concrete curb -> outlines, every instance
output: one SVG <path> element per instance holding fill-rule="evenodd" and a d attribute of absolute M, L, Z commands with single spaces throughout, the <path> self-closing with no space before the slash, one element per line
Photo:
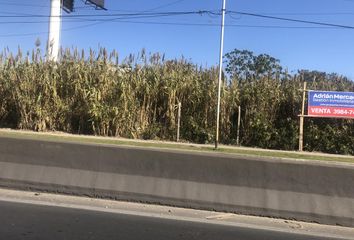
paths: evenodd
<path fill-rule="evenodd" d="M 0 137 L 0 186 L 18 189 L 33 189 L 48 191 L 134 201 L 139 201 L 184 207 L 232 212 L 252 215 L 276 217 L 347 226 L 354 227 L 354 165 L 330 164 L 272 159 L 267 159 L 219 154 L 198 153 L 126 147 L 119 147 L 103 145 L 67 143 Z"/>

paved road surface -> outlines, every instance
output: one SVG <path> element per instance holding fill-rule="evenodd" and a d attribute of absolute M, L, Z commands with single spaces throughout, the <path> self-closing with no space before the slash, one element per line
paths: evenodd
<path fill-rule="evenodd" d="M 254 229 L 223 225 L 164 219 L 153 217 L 141 216 L 77 209 L 29 204 L 0 201 L 0 239 L 13 240 L 52 240 L 67 239 L 84 240 L 99 239 L 146 240 L 181 240 L 185 239 L 198 240 L 251 240 L 255 239 L 270 240 L 284 239 L 291 240 L 305 240 L 326 239 L 322 237 L 316 237 L 280 232 Z"/>

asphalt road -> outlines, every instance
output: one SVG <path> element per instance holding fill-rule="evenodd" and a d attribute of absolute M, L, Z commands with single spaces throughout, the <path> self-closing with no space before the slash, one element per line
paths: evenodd
<path fill-rule="evenodd" d="M 112 239 L 133 240 L 178 240 L 188 239 L 195 240 L 256 240 L 275 240 L 280 239 L 295 240 L 305 240 L 326 239 L 322 237 L 316 237 L 280 232 L 246 228 L 232 226 L 185 221 L 164 219 L 153 217 L 139 216 L 68 208 L 28 204 L 0 201 L 0 239 L 13 240 L 59 240 L 68 239 L 81 240 L 102 239 L 107 240 Z"/>

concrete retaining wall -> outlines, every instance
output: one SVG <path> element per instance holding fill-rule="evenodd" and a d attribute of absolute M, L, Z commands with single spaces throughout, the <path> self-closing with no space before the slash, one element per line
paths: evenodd
<path fill-rule="evenodd" d="M 337 224 L 354 227 L 354 165 L 272 159 L 264 159 L 223 154 L 185 152 L 102 145 L 39 141 L 0 137 L 0 186 L 21 189 L 31 189 L 127 200 L 223 211 L 262 216 L 268 216 L 317 222 L 328 224 Z"/>

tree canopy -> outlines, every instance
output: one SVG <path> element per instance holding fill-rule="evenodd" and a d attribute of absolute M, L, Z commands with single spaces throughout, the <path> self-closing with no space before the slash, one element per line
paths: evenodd
<path fill-rule="evenodd" d="M 278 75 L 282 73 L 282 67 L 279 60 L 267 54 L 262 54 L 256 55 L 251 51 L 234 49 L 234 50 L 226 54 L 225 55 L 226 68 L 226 72 L 232 76 L 230 77 L 237 77 L 241 79 L 256 78 L 267 76 L 273 76 Z"/>

